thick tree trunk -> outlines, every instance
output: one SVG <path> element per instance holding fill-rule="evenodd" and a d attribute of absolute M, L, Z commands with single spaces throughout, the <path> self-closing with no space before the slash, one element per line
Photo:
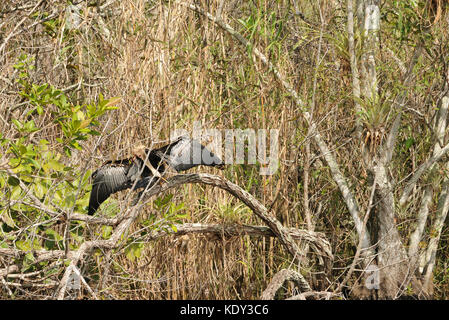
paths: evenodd
<path fill-rule="evenodd" d="M 370 268 L 378 273 L 378 284 L 371 289 L 378 289 L 377 297 L 381 299 L 397 299 L 412 294 L 419 294 L 423 291 L 420 282 L 416 280 L 409 258 L 396 226 L 395 215 L 395 201 L 392 186 L 392 180 L 388 170 L 393 154 L 401 121 L 401 113 L 400 109 L 386 139 L 380 138 L 385 141 L 377 146 L 376 138 L 370 142 L 375 148 L 364 146 L 362 153 L 368 169 L 374 176 L 375 186 L 374 211 L 368 228 L 376 244 L 376 250 L 377 266 L 371 264 Z M 379 92 L 376 69 L 376 59 L 379 49 L 380 12 L 379 1 L 373 0 L 357 1 L 357 15 L 360 20 L 363 7 L 364 11 L 364 19 L 363 32 L 365 36 L 363 52 L 360 63 L 361 79 L 361 98 L 372 103 L 372 108 L 381 108 L 374 104 L 377 99 Z M 402 106 L 405 95 L 400 95 L 398 105 Z M 374 127 L 375 133 L 381 136 L 383 131 L 379 128 Z M 406 75 L 405 82 L 410 81 L 411 68 L 410 73 Z M 376 109 L 372 112 L 383 113 L 381 109 Z M 411 288 L 412 292 L 407 290 Z"/>
<path fill-rule="evenodd" d="M 408 257 L 399 235 L 395 222 L 394 199 L 391 190 L 391 186 L 386 168 L 382 163 L 374 167 L 375 174 L 377 177 L 378 184 L 376 188 L 375 203 L 377 203 L 376 210 L 378 226 L 378 231 L 377 235 L 378 241 L 378 252 L 377 261 L 380 274 L 379 293 L 380 298 L 392 299 L 400 297 L 407 283 L 409 268 L 408 261 Z"/>

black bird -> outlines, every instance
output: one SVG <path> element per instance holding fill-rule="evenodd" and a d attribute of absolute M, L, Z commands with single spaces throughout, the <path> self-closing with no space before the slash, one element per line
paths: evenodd
<path fill-rule="evenodd" d="M 131 188 L 134 190 L 141 188 L 150 187 L 158 182 L 166 170 L 165 163 L 167 164 L 178 172 L 187 170 L 193 167 L 200 165 L 214 166 L 223 169 L 224 166 L 222 160 L 215 155 L 208 149 L 196 140 L 181 136 L 171 143 L 158 149 L 149 150 L 143 146 L 139 146 L 133 150 L 133 157 L 114 161 L 109 161 L 104 164 L 92 174 L 93 184 L 90 196 L 88 211 L 88 215 L 93 215 L 101 204 L 113 193 Z"/>

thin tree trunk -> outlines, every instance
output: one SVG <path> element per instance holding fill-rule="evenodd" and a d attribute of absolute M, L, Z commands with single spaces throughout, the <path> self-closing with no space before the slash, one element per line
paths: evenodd
<path fill-rule="evenodd" d="M 357 115 L 356 120 L 356 136 L 360 139 L 362 132 L 362 126 L 359 115 L 362 109 L 359 102 L 360 96 L 360 79 L 355 50 L 354 27 L 354 21 L 353 0 L 347 0 L 347 23 L 348 43 L 348 47 L 352 77 L 352 91 L 354 99 L 355 111 Z"/>
<path fill-rule="evenodd" d="M 425 253 L 425 259 L 423 259 L 424 265 L 423 267 L 424 271 L 423 283 L 427 291 L 433 292 L 432 281 L 432 276 L 435 265 L 436 253 L 441 234 L 449 209 L 449 180 L 446 176 L 443 181 L 442 189 L 437 208 L 436 214 L 431 228 L 431 237 Z M 435 149 L 436 151 L 440 149 L 440 144 L 444 139 L 446 128 L 448 108 L 449 106 L 449 96 L 443 97 L 439 114 L 437 129 L 436 130 L 438 142 L 436 144 Z M 449 164 L 446 164 L 446 170 L 449 170 Z"/>
<path fill-rule="evenodd" d="M 434 192 L 433 186 L 429 183 L 425 189 L 417 219 L 417 224 L 415 229 L 411 236 L 408 254 L 410 258 L 410 263 L 415 271 L 416 270 L 418 261 L 419 250 L 419 244 L 422 239 L 424 233 L 425 227 L 429 213 L 429 205 L 431 204 Z M 441 150 L 441 144 L 443 146 L 446 127 L 449 101 L 449 97 L 444 97 L 438 112 L 438 116 L 435 122 L 435 131 L 437 142 L 434 147 L 433 156 L 437 155 Z M 437 174 L 435 164 L 430 168 L 431 172 L 428 179 L 431 180 L 435 178 L 435 174 Z M 446 193 L 445 187 L 444 186 L 440 198 L 441 203 L 445 202 Z"/>

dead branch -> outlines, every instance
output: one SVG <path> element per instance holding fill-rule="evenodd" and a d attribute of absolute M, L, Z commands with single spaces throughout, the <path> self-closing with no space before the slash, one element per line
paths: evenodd
<path fill-rule="evenodd" d="M 301 291 L 302 292 L 307 292 L 312 291 L 307 283 L 308 282 L 304 282 L 304 277 L 296 271 L 287 269 L 283 269 L 275 274 L 267 287 L 263 292 L 260 298 L 262 300 L 273 300 L 277 292 L 283 285 L 287 281 L 294 281 Z"/>
<path fill-rule="evenodd" d="M 422 195 L 420 210 L 419 208 L 416 227 L 410 238 L 410 242 L 408 252 L 409 257 L 412 261 L 412 264 L 416 264 L 419 245 L 420 242 L 424 233 L 425 227 L 429 213 L 429 209 L 433 196 L 433 186 L 428 185 L 425 189 L 423 197 Z M 433 155 L 435 155 L 441 148 L 440 143 L 443 143 L 445 134 L 449 102 L 449 97 L 443 97 L 435 125 L 435 131 L 437 142 L 434 146 Z M 431 172 L 431 175 L 437 174 L 435 171 L 435 165 L 430 168 Z M 444 188 L 441 196 L 445 195 Z"/>
<path fill-rule="evenodd" d="M 156 231 L 149 235 L 150 239 L 154 239 L 168 235 L 174 235 L 179 236 L 187 234 L 196 233 L 202 234 L 207 233 L 211 233 L 221 237 L 241 236 L 246 235 L 250 236 L 277 237 L 269 227 L 263 226 L 239 225 L 204 224 L 198 223 L 187 223 L 183 224 L 175 225 L 177 232 L 168 232 L 164 230 Z M 299 241 L 305 241 L 309 243 L 317 254 L 326 258 L 332 261 L 333 257 L 331 250 L 330 244 L 322 233 L 293 228 L 285 228 L 285 232 L 289 234 L 292 239 Z"/>
<path fill-rule="evenodd" d="M 256 199 L 250 194 L 242 188 L 223 178 L 218 176 L 203 173 L 201 174 L 193 174 L 177 175 L 168 179 L 166 183 L 156 185 L 145 191 L 143 195 L 145 199 L 161 193 L 180 185 L 190 183 L 200 183 L 217 187 L 225 190 L 244 203 L 260 218 L 263 220 L 295 260 L 299 260 L 303 255 L 291 236 L 278 220 L 269 214 L 267 209 Z M 64 295 L 71 271 L 85 255 L 90 253 L 94 248 L 113 249 L 117 247 L 133 221 L 137 218 L 143 203 L 141 203 L 136 206 L 129 208 L 123 216 L 126 217 L 116 228 L 109 240 L 95 240 L 84 242 L 77 250 L 72 253 L 71 261 L 64 274 L 56 293 L 58 299 L 64 299 Z M 310 287 L 305 279 L 300 274 L 303 291 L 310 290 Z"/>
<path fill-rule="evenodd" d="M 358 264 L 359 257 L 362 251 L 362 239 L 359 239 L 359 242 L 356 251 L 356 253 L 349 269 L 349 270 L 344 279 L 339 285 L 336 291 L 336 292 L 340 292 L 349 280 L 351 276 L 355 269 L 357 262 Z M 376 189 L 377 181 L 377 176 L 376 176 L 373 184 L 370 197 L 369 202 L 363 223 L 363 232 L 365 232 L 367 225 L 368 219 L 370 215 L 370 212 L 374 205 L 373 204 L 374 197 Z M 368 261 L 366 261 L 366 263 L 365 267 L 369 266 L 368 265 Z"/>
<path fill-rule="evenodd" d="M 146 193 L 145 197 L 150 197 L 180 185 L 191 183 L 200 183 L 217 187 L 226 191 L 241 201 L 246 205 L 267 225 L 295 259 L 300 259 L 301 254 L 296 244 L 279 221 L 271 215 L 265 207 L 249 193 L 237 185 L 219 176 L 208 174 L 200 173 L 198 174 L 193 174 L 177 175 L 168 179 L 167 183 L 154 186 L 153 188 Z"/>
<path fill-rule="evenodd" d="M 180 236 L 190 234 L 206 234 L 210 233 L 222 237 L 244 236 L 245 235 L 255 237 L 276 237 L 270 228 L 265 226 L 239 225 L 232 224 L 228 225 L 216 224 L 186 223 L 184 224 L 174 224 L 176 231 L 159 230 L 155 230 L 145 237 L 149 240 L 155 240 L 167 236 Z M 308 241 L 316 253 L 333 261 L 333 256 L 329 242 L 322 233 L 293 228 L 285 228 L 285 230 L 295 241 Z M 39 262 L 53 260 L 63 258 L 65 254 L 63 250 L 55 250 L 51 251 L 45 250 L 38 250 L 32 252 L 36 259 L 36 263 Z M 19 259 L 23 257 L 27 252 L 18 249 L 0 248 L 0 256 L 14 257 Z M 0 269 L 0 275 L 4 275 L 8 274 L 5 269 Z M 74 254 L 70 251 L 69 258 Z M 83 219 L 83 221 L 89 221 L 89 219 Z M 107 221 L 112 219 L 104 219 Z"/>

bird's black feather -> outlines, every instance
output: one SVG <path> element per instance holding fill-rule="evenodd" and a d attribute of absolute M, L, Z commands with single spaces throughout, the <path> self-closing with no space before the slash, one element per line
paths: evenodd
<path fill-rule="evenodd" d="M 136 155 L 132 158 L 107 162 L 92 174 L 93 182 L 89 203 L 88 214 L 93 215 L 101 204 L 113 193 L 131 188 L 136 189 L 150 187 L 159 181 L 159 177 L 154 176 L 152 170 L 145 164 L 148 163 L 162 175 L 165 170 L 164 162 L 177 171 L 184 171 L 199 165 L 215 166 L 222 169 L 223 165 L 222 161 L 208 149 L 197 141 L 186 137 L 180 137 L 173 142 L 158 149 L 150 150 L 146 148 L 145 153 L 146 159 L 142 159 Z"/>
<path fill-rule="evenodd" d="M 207 148 L 196 140 L 181 136 L 173 142 L 161 148 L 154 150 L 157 155 L 166 162 L 174 169 L 179 172 L 184 171 L 199 165 L 214 166 L 222 168 L 223 165 L 222 160 Z"/>

